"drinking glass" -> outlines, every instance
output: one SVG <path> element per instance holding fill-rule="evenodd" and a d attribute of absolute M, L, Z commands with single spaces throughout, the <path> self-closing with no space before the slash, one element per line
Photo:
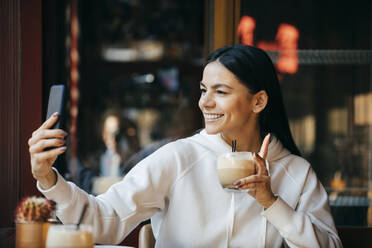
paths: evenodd
<path fill-rule="evenodd" d="M 220 155 L 217 160 L 217 171 L 218 177 L 223 188 L 232 189 L 237 189 L 233 184 L 240 179 L 255 174 L 255 166 L 252 152 L 230 152 L 226 153 Z"/>
<path fill-rule="evenodd" d="M 81 224 L 77 230 L 77 225 L 72 225 L 52 224 L 49 229 L 47 236 L 46 244 L 46 248 L 94 248 L 94 242 L 92 230 L 92 226 L 88 225 Z"/>

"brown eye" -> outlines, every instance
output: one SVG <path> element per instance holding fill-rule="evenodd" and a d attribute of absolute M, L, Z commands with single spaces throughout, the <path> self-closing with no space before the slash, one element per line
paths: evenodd
<path fill-rule="evenodd" d="M 217 94 L 223 95 L 227 94 L 227 92 L 219 90 L 215 91 L 217 92 Z"/>

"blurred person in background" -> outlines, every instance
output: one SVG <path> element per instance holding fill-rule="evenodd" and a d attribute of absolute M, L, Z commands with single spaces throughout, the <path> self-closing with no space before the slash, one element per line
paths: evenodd
<path fill-rule="evenodd" d="M 123 167 L 127 172 L 134 167 L 138 163 L 145 158 L 150 155 L 161 147 L 173 141 L 189 136 L 195 132 L 195 128 L 193 124 L 196 121 L 192 118 L 195 116 L 191 113 L 192 110 L 188 107 L 183 105 L 176 110 L 171 112 L 167 111 L 162 112 L 159 118 L 153 126 L 151 132 L 151 138 L 152 142 L 148 144 L 128 158 L 125 162 Z M 186 122 L 189 125 L 185 125 Z"/>
<path fill-rule="evenodd" d="M 101 119 L 100 127 L 101 133 L 102 148 L 98 151 L 85 157 L 79 165 L 78 176 L 78 185 L 86 191 L 96 193 L 94 194 L 104 193 L 107 189 L 110 186 L 121 179 L 130 169 L 123 166 L 127 159 L 139 150 L 139 143 L 137 133 L 137 129 L 135 123 L 127 118 L 121 116 L 120 111 L 111 109 L 106 111 Z"/>

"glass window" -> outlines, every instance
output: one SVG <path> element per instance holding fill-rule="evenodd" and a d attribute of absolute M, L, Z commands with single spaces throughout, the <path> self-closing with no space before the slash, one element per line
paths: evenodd
<path fill-rule="evenodd" d="M 241 1 L 241 18 L 237 29 L 241 43 L 257 46 L 268 51 L 271 57 L 275 61 L 294 138 L 304 157 L 309 160 L 328 193 L 332 211 L 337 225 L 352 225 L 357 226 L 372 225 L 372 217 L 367 214 L 372 191 L 371 183 L 372 179 L 372 97 L 371 64 L 372 60 L 371 39 L 371 5 L 369 1 L 362 1 L 355 4 L 344 2 L 305 0 L 307 1 Z"/>
<path fill-rule="evenodd" d="M 203 54 L 204 2 L 197 0 L 186 1 L 162 0 L 79 0 L 77 16 L 79 29 L 78 36 L 78 56 L 79 60 L 77 89 L 72 91 L 78 98 L 78 110 L 76 126 L 71 119 L 71 130 L 76 130 L 76 154 L 69 153 L 70 171 L 80 187 L 96 194 L 104 192 L 108 186 L 120 179 L 140 160 L 171 140 L 188 135 L 202 126 L 202 119 L 198 110 L 199 84 L 202 72 Z M 67 49 L 74 50 L 74 28 L 72 24 L 71 35 L 66 38 Z M 74 23 L 74 12 L 69 4 L 66 9 L 68 24 Z"/>

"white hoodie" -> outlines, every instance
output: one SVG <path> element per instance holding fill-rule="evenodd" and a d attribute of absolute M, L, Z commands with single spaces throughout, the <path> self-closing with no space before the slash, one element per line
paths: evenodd
<path fill-rule="evenodd" d="M 89 207 L 84 222 L 94 226 L 95 242 L 108 244 L 119 243 L 141 222 L 150 217 L 157 247 L 280 247 L 284 241 L 290 247 L 342 247 L 329 210 L 326 193 L 308 162 L 302 158 L 289 153 L 274 136 L 270 143 L 267 159 L 267 165 L 271 178 L 272 190 L 278 197 L 277 201 L 266 210 L 247 193 L 234 193 L 224 190 L 219 184 L 216 167 L 216 160 L 219 154 L 230 151 L 231 147 L 223 141 L 220 135 L 208 135 L 204 130 L 199 134 L 167 144 L 139 163 L 128 173 L 122 181 L 114 185 L 104 194 L 94 197 L 81 190 L 72 183 L 68 183 L 59 174 L 56 185 L 47 190 L 38 189 L 49 199 L 56 201 L 58 206 L 57 215 L 64 223 L 76 223 L 84 203 L 89 201 Z"/>

